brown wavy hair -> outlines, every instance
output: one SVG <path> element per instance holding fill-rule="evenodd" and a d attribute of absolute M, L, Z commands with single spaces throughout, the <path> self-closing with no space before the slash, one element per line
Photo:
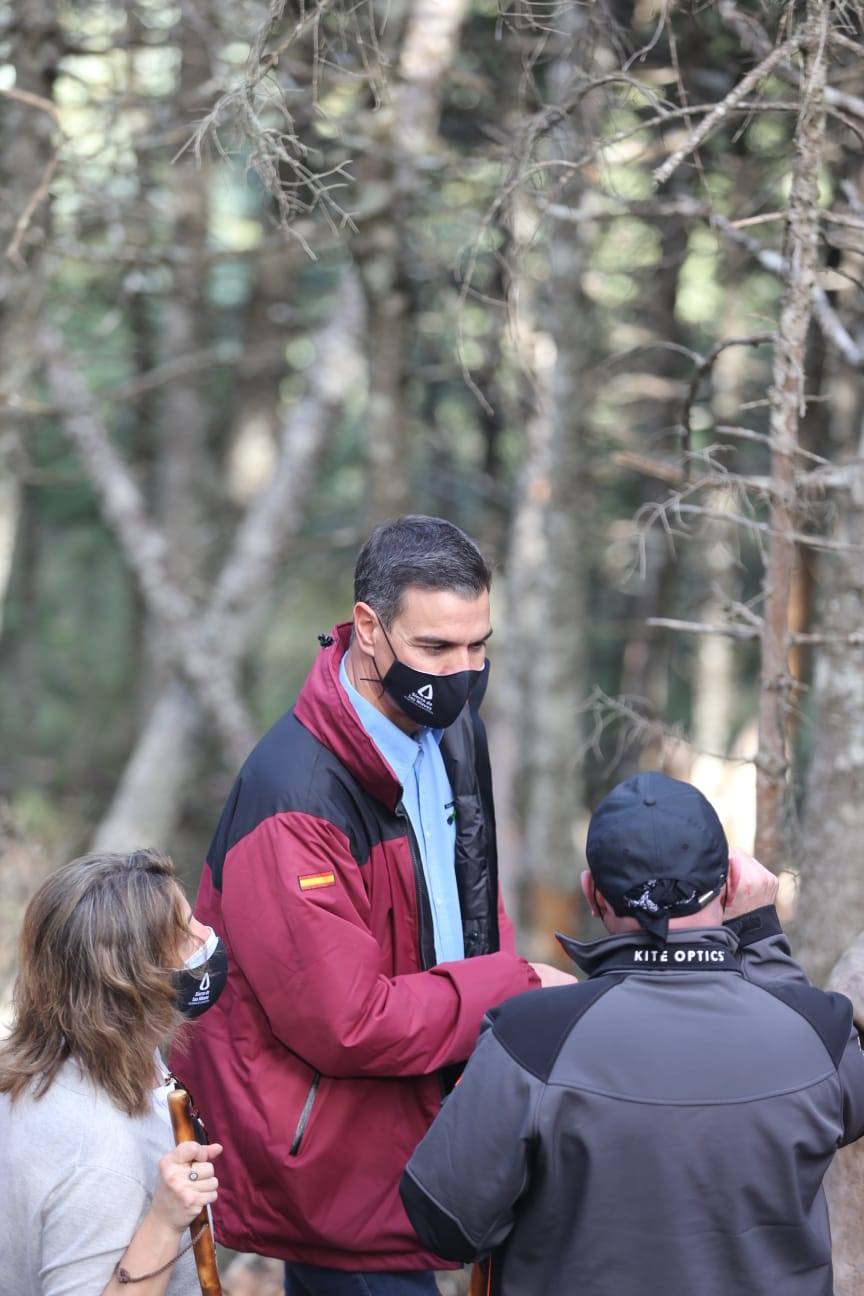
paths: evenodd
<path fill-rule="evenodd" d="M 66 1060 L 73 1057 L 84 1071 L 126 1114 L 143 1116 L 148 1110 L 154 1084 L 154 1053 L 158 1046 L 171 1038 L 181 1025 L 172 974 L 187 928 L 183 898 L 170 858 L 155 850 L 143 849 L 130 854 L 91 854 L 72 861 L 50 876 L 33 896 L 26 911 L 19 944 L 19 969 L 14 992 L 15 1022 L 7 1039 L 0 1044 L 0 1093 L 8 1093 L 13 1100 L 32 1085 L 37 1099 L 48 1090 Z"/>

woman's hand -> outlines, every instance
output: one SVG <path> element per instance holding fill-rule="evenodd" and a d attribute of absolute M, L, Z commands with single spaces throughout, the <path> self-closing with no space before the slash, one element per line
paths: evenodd
<path fill-rule="evenodd" d="M 218 1182 L 212 1162 L 223 1152 L 220 1144 L 201 1145 L 195 1142 L 182 1142 L 162 1157 L 159 1163 L 159 1175 L 150 1208 L 151 1213 L 155 1220 L 180 1234 L 190 1225 L 204 1207 L 217 1199 Z"/>

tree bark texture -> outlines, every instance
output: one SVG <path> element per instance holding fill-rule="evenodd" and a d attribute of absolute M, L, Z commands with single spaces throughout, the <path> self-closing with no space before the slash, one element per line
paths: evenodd
<path fill-rule="evenodd" d="M 50 204 L 47 192 L 38 200 L 53 171 L 59 131 L 53 112 L 52 90 L 62 47 L 55 6 L 47 0 L 13 0 L 8 13 L 6 61 L 15 68 L 15 90 L 36 99 L 33 103 L 0 96 L 0 352 L 0 626 L 23 504 L 19 446 L 25 431 L 15 410 L 16 402 L 38 362 L 37 332 L 44 295 L 42 256 L 50 221 Z"/>
<path fill-rule="evenodd" d="M 795 139 L 795 154 L 787 219 L 785 257 L 790 272 L 783 295 L 774 359 L 770 416 L 772 493 L 769 515 L 771 529 L 764 581 L 764 627 L 761 644 L 756 853 L 766 866 L 778 872 L 787 860 L 788 701 L 790 688 L 788 611 L 795 553 L 790 533 L 796 528 L 794 454 L 798 441 L 798 427 L 805 410 L 804 361 L 818 261 L 819 172 L 823 156 L 826 119 L 824 97 L 829 26 L 829 0 L 808 0 L 803 44 L 805 69 Z"/>
<path fill-rule="evenodd" d="M 512 772 L 519 788 L 512 795 L 517 814 L 523 911 L 533 952 L 546 960 L 558 958 L 554 930 L 574 930 L 578 911 L 578 839 L 586 814 L 581 748 L 583 721 L 579 706 L 587 695 L 586 666 L 587 566 L 593 511 L 587 480 L 583 411 L 590 403 L 586 388 L 589 342 L 582 279 L 587 251 L 579 232 L 560 230 L 550 245 L 549 290 L 540 301 L 527 275 L 518 274 L 513 286 L 511 330 L 529 401 L 525 451 L 508 563 L 507 643 L 509 667 L 511 745 L 520 756 Z M 565 100 L 573 77 L 572 50 L 581 38 L 585 43 L 575 59 L 581 67 L 593 58 L 586 15 L 575 9 L 565 18 L 571 50 L 557 62 L 550 79 L 557 100 Z M 519 210 L 524 198 L 517 198 L 511 224 L 517 267 L 528 249 L 519 242 L 530 237 L 530 212 Z M 547 147 L 564 155 L 575 148 L 579 130 L 565 118 Z"/>
<path fill-rule="evenodd" d="M 864 827 L 864 646 L 843 641 L 846 636 L 864 629 L 864 564 L 860 547 L 864 544 L 864 468 L 850 465 L 852 476 L 849 489 L 834 495 L 839 523 L 834 533 L 858 549 L 822 560 L 819 584 L 821 588 L 820 633 L 837 638 L 815 648 L 812 706 L 813 722 L 811 756 L 807 779 L 797 919 L 797 950 L 811 977 L 820 985 L 841 953 L 864 926 L 861 881 L 861 855 Z"/>

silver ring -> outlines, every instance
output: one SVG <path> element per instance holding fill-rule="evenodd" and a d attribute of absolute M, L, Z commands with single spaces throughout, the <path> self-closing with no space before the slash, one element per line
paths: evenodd
<path fill-rule="evenodd" d="M 197 1172 L 194 1168 L 189 1171 L 188 1178 L 192 1181 L 197 1181 L 199 1177 Z"/>

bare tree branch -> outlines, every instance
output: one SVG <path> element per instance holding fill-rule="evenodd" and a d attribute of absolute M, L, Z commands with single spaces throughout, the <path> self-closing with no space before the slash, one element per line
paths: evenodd
<path fill-rule="evenodd" d="M 790 57 L 801 45 L 802 35 L 798 33 L 772 51 L 738 83 L 736 87 L 707 115 L 679 148 L 654 173 L 655 182 L 660 185 L 666 182 L 674 173 L 680 164 L 704 142 L 717 126 L 721 124 L 740 101 L 776 67 Z"/>
<path fill-rule="evenodd" d="M 756 627 L 731 623 L 713 624 L 659 617 L 651 617 L 646 621 L 649 626 L 669 629 L 691 633 L 710 635 L 721 635 L 739 640 L 751 640 L 759 638 L 760 632 Z"/>
<path fill-rule="evenodd" d="M 682 432 L 682 452 L 685 464 L 692 462 L 686 458 L 690 451 L 692 435 L 692 410 L 702 383 L 710 374 L 719 356 L 731 347 L 742 346 L 757 346 L 775 342 L 774 332 L 763 332 L 745 337 L 735 337 L 724 339 L 715 344 L 707 355 L 701 358 L 695 370 L 682 406 L 680 421 Z"/>
<path fill-rule="evenodd" d="M 108 431 L 93 404 L 83 374 L 66 353 L 58 332 L 46 327 L 42 336 L 48 385 L 57 406 L 64 410 L 63 430 L 80 455 L 97 493 L 108 525 L 120 543 L 127 564 L 134 573 L 144 601 L 173 644 L 176 655 L 233 759 L 243 758 L 254 741 L 254 730 L 231 674 L 223 670 L 219 661 L 213 659 L 196 631 L 199 609 L 194 600 L 175 584 L 169 572 L 166 541 L 150 515 L 138 485 L 112 443 Z"/>
<path fill-rule="evenodd" d="M 744 47 L 757 56 L 764 57 L 772 47 L 771 39 L 754 16 L 742 12 L 733 0 L 718 0 L 717 9 L 724 22 L 738 37 Z M 848 94 L 826 84 L 824 92 L 824 100 L 827 105 L 838 108 L 858 118 L 864 118 L 864 98 Z M 798 86 L 802 84 L 801 72 L 783 61 L 777 67 L 778 74 L 791 84 Z M 859 59 L 862 51 L 859 45 L 857 49 Z M 833 33 L 832 38 L 836 40 L 837 33 Z M 854 49 L 855 44 L 850 42 Z"/>
<path fill-rule="evenodd" d="M 354 273 L 346 273 L 329 322 L 313 339 L 316 360 L 309 370 L 309 387 L 282 424 L 279 459 L 271 482 L 250 506 L 239 527 L 232 550 L 217 581 L 204 624 L 207 634 L 217 633 L 224 652 L 229 646 L 236 657 L 245 643 L 244 625 L 248 615 L 270 582 L 287 536 L 296 530 L 306 504 L 317 464 L 329 442 L 332 425 L 358 375 L 359 349 L 364 317 L 363 295 Z"/>
<path fill-rule="evenodd" d="M 59 125 L 59 115 L 56 105 L 50 100 L 42 96 L 14 87 L 0 87 L 0 95 L 35 108 L 48 114 Z"/>
<path fill-rule="evenodd" d="M 35 213 L 48 196 L 51 183 L 59 161 L 59 153 L 55 153 L 48 161 L 36 188 L 16 221 L 12 236 L 5 250 L 5 255 L 18 269 L 25 270 L 26 263 L 20 252 L 21 245 Z"/>
<path fill-rule="evenodd" d="M 348 273 L 336 300 L 329 323 L 315 336 L 316 364 L 310 368 L 307 392 L 287 414 L 281 428 L 279 459 L 269 484 L 248 506 L 208 603 L 199 610 L 194 634 L 219 674 L 232 677 L 257 628 L 259 610 L 289 536 L 297 534 L 303 519 L 318 465 L 328 446 L 344 401 L 359 373 L 364 314 L 362 296 L 354 275 Z M 94 840 L 102 848 L 119 849 L 135 841 L 139 823 L 158 825 L 160 840 L 169 837 L 180 807 L 183 783 L 178 779 L 152 780 L 152 769 L 174 769 L 181 754 L 185 767 L 197 728 L 204 699 L 172 680 L 157 698 Z"/>
<path fill-rule="evenodd" d="M 650 626 L 703 635 L 720 635 L 742 641 L 758 639 L 762 631 L 757 626 L 737 624 L 733 622 L 715 624 L 659 617 L 652 617 L 646 622 Z M 801 633 L 797 632 L 790 634 L 790 642 L 800 645 L 842 644 L 852 646 L 864 646 L 864 629 L 847 634 Z"/>

